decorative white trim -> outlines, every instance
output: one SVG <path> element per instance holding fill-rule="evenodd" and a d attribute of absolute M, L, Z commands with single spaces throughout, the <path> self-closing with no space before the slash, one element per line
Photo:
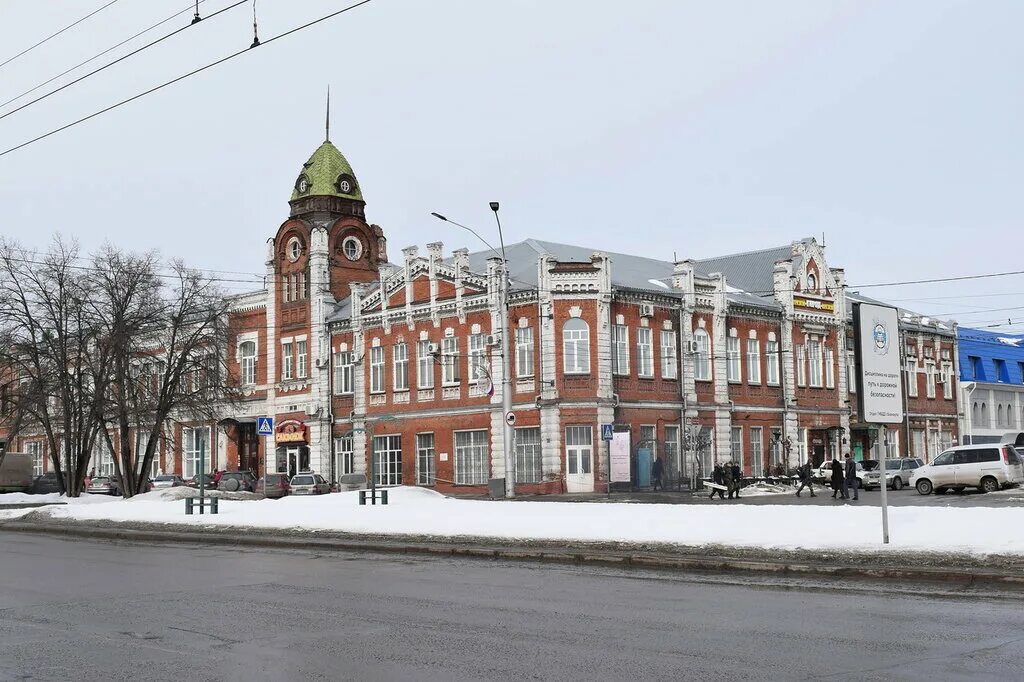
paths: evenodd
<path fill-rule="evenodd" d="M 381 347 L 381 339 L 378 337 L 374 337 L 371 341 L 371 347 L 376 348 Z"/>
<path fill-rule="evenodd" d="M 615 320 L 615 324 L 618 325 L 623 325 L 625 324 L 624 315 L 622 314 L 617 314 Z"/>
<path fill-rule="evenodd" d="M 569 313 L 570 317 L 575 318 L 580 318 L 582 315 L 582 308 L 579 306 L 571 306 L 569 309 Z"/>

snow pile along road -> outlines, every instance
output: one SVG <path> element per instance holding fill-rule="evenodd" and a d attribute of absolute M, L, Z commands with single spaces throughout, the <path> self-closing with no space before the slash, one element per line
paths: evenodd
<path fill-rule="evenodd" d="M 717 544 L 750 547 L 845 550 L 868 549 L 1024 554 L 1024 508 L 977 508 L 899 507 L 890 509 L 891 543 L 887 548 L 880 543 L 880 510 L 876 507 L 828 507 L 789 505 L 726 506 L 548 502 L 514 502 L 454 499 L 420 488 L 391 488 L 389 506 L 359 506 L 355 491 L 316 497 L 289 497 L 279 500 L 221 500 L 219 515 L 185 516 L 183 500 L 168 500 L 166 491 L 155 491 L 127 501 L 115 499 L 102 503 L 72 499 L 67 505 L 47 507 L 35 511 L 57 518 L 110 521 L 338 531 L 352 533 L 504 538 L 527 540 L 598 541 L 649 543 L 656 542 L 695 546 Z"/>

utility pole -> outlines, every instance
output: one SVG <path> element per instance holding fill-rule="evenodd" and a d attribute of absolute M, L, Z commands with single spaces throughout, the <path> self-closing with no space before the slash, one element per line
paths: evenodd
<path fill-rule="evenodd" d="M 490 202 L 489 206 L 493 212 L 497 223 L 502 260 L 501 300 L 500 309 L 502 318 L 501 329 L 502 381 L 502 397 L 503 429 L 506 484 L 506 498 L 515 498 L 515 474 L 516 464 L 513 449 L 513 434 L 512 427 L 509 423 L 509 416 L 512 412 L 512 385 L 511 378 L 509 308 L 509 266 L 505 251 L 499 214 L 499 202 Z"/>

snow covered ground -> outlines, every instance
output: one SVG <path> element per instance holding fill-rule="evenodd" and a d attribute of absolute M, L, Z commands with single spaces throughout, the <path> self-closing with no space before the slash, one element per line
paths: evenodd
<path fill-rule="evenodd" d="M 451 537 L 470 536 L 540 540 L 663 542 L 690 545 L 720 544 L 737 546 L 818 549 L 869 549 L 1024 554 L 1024 508 L 895 507 L 890 509 L 891 544 L 886 548 L 880 543 L 880 510 L 876 507 L 829 507 L 790 505 L 681 505 L 551 502 L 515 502 L 451 499 L 426 489 L 407 487 L 390 490 L 390 505 L 360 507 L 355 491 L 316 497 L 290 497 L 279 500 L 222 500 L 219 515 L 185 516 L 179 490 L 156 491 L 127 500 L 91 496 L 36 510 L 0 510 L 0 520 L 21 516 L 29 511 L 85 521 L 97 520 L 337 531 L 353 533 L 427 535 Z"/>

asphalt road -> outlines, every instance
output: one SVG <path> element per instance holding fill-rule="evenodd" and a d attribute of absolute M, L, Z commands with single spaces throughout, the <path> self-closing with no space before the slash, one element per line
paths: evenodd
<path fill-rule="evenodd" d="M 1019 595 L 922 596 L 915 590 L 881 593 L 877 587 L 768 582 L 735 583 L 736 578 L 485 561 L 209 548 L 96 542 L 0 532 L 0 679 L 167 680 L 246 680 L 661 679 L 878 679 L 1007 680 L 1024 678 L 1024 618 Z"/>

